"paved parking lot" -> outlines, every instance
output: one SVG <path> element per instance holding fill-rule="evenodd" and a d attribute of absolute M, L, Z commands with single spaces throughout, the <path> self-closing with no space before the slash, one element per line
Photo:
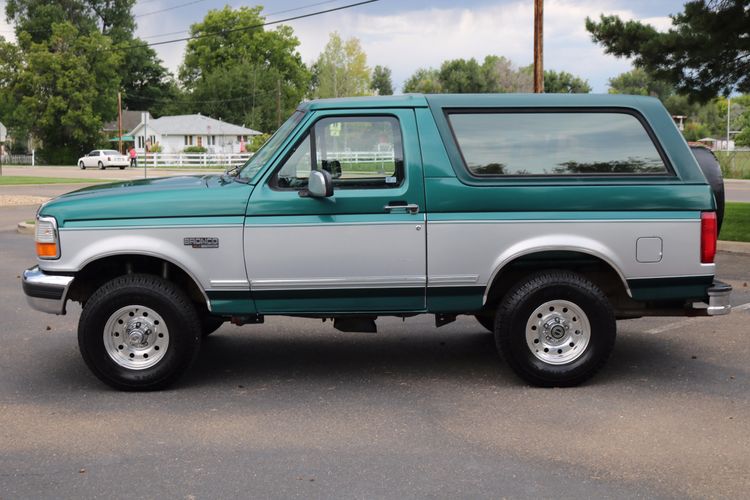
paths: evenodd
<path fill-rule="evenodd" d="M 722 318 L 655 318 L 619 322 L 619 338 L 610 363 L 592 382 L 575 389 L 540 389 L 524 386 L 495 355 L 491 337 L 470 317 L 436 330 L 431 317 L 379 320 L 378 334 L 347 334 L 314 320 L 269 318 L 264 326 L 225 326 L 204 343 L 199 360 L 185 379 L 172 390 L 153 393 L 121 393 L 110 390 L 89 373 L 78 354 L 75 332 L 79 309 L 71 306 L 69 315 L 58 318 L 28 309 L 20 288 L 20 271 L 34 263 L 31 237 L 16 233 L 13 227 L 35 207 L 0 208 L 0 315 L 2 326 L 0 369 L 0 498 L 105 498 L 330 497 L 474 497 L 622 498 L 747 497 L 750 486 L 750 341 L 750 308 Z M 734 304 L 750 304 L 750 256 L 721 253 L 718 258 L 720 276 L 735 285 Z"/>

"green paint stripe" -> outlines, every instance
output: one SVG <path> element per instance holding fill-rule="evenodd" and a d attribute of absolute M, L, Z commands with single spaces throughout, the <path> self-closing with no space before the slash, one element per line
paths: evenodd
<path fill-rule="evenodd" d="M 648 278 L 628 279 L 627 282 L 630 288 L 633 299 L 641 301 L 649 301 L 672 300 L 705 299 L 707 295 L 707 288 L 712 284 L 714 277 L 710 275 L 704 275 L 702 276 L 694 276 L 663 278 Z"/>

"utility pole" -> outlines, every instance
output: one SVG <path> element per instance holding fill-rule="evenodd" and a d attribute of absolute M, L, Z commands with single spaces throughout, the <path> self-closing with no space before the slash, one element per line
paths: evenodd
<path fill-rule="evenodd" d="M 281 82 L 280 77 L 277 81 L 278 84 L 277 89 L 278 89 L 277 96 L 277 128 L 279 128 L 281 123 Z"/>
<path fill-rule="evenodd" d="M 543 0 L 534 0 L 534 93 L 544 93 L 543 57 Z"/>
<path fill-rule="evenodd" d="M 118 151 L 121 155 L 123 153 L 122 144 L 122 111 L 121 92 L 118 91 Z"/>
<path fill-rule="evenodd" d="M 731 106 L 731 99 L 728 95 L 727 98 L 727 125 L 726 144 L 726 148 L 725 148 L 727 152 L 729 151 L 730 129 Z"/>

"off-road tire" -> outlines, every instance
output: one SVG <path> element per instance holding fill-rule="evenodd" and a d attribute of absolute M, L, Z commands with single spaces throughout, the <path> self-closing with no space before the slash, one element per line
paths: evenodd
<path fill-rule="evenodd" d="M 544 387 L 564 387 L 577 385 L 589 379 L 603 367 L 612 352 L 616 336 L 616 323 L 612 306 L 600 288 L 580 274 L 564 270 L 550 270 L 533 274 L 510 289 L 501 302 L 495 320 L 495 340 L 499 352 L 513 370 L 524 380 L 532 385 Z M 547 310 L 546 304 L 572 304 L 583 313 L 584 319 L 590 327 L 586 344 L 582 340 L 578 345 L 586 345 L 577 353 L 574 340 L 583 339 L 584 335 L 575 338 L 581 318 L 568 318 L 577 322 L 566 325 L 561 306 L 559 312 L 549 312 L 549 321 L 553 328 L 557 327 L 553 315 L 560 314 L 563 326 L 570 326 L 571 343 L 562 345 L 560 351 L 568 350 L 560 359 L 547 362 L 540 358 L 556 356 L 556 352 L 540 351 L 550 337 L 546 333 L 543 340 L 533 337 L 546 330 L 547 326 L 537 327 L 535 322 L 546 321 L 538 311 Z M 571 362 L 566 362 L 564 356 L 572 356 Z M 551 342 L 565 341 L 565 337 Z"/>
<path fill-rule="evenodd" d="M 79 321 L 78 334 L 79 347 L 85 363 L 98 378 L 112 387 L 122 390 L 154 390 L 164 388 L 176 381 L 190 366 L 198 355 L 202 335 L 200 319 L 193 304 L 185 293 L 174 284 L 154 275 L 132 274 L 116 278 L 102 285 L 86 302 Z M 109 331 L 105 331 L 107 325 L 117 312 L 136 305 L 149 309 L 163 319 L 168 343 L 158 354 L 158 363 L 143 369 L 131 369 L 115 361 L 116 355 L 108 352 L 106 342 Z M 127 335 L 123 331 L 122 339 Z"/>

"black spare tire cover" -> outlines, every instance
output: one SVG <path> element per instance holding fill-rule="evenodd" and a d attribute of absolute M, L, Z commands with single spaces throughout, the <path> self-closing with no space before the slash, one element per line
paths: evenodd
<path fill-rule="evenodd" d="M 711 150 L 703 146 L 691 146 L 691 149 L 696 159 L 714 194 L 717 208 L 717 229 L 720 231 L 723 219 L 725 202 L 725 198 L 723 178 L 719 161 Z"/>

